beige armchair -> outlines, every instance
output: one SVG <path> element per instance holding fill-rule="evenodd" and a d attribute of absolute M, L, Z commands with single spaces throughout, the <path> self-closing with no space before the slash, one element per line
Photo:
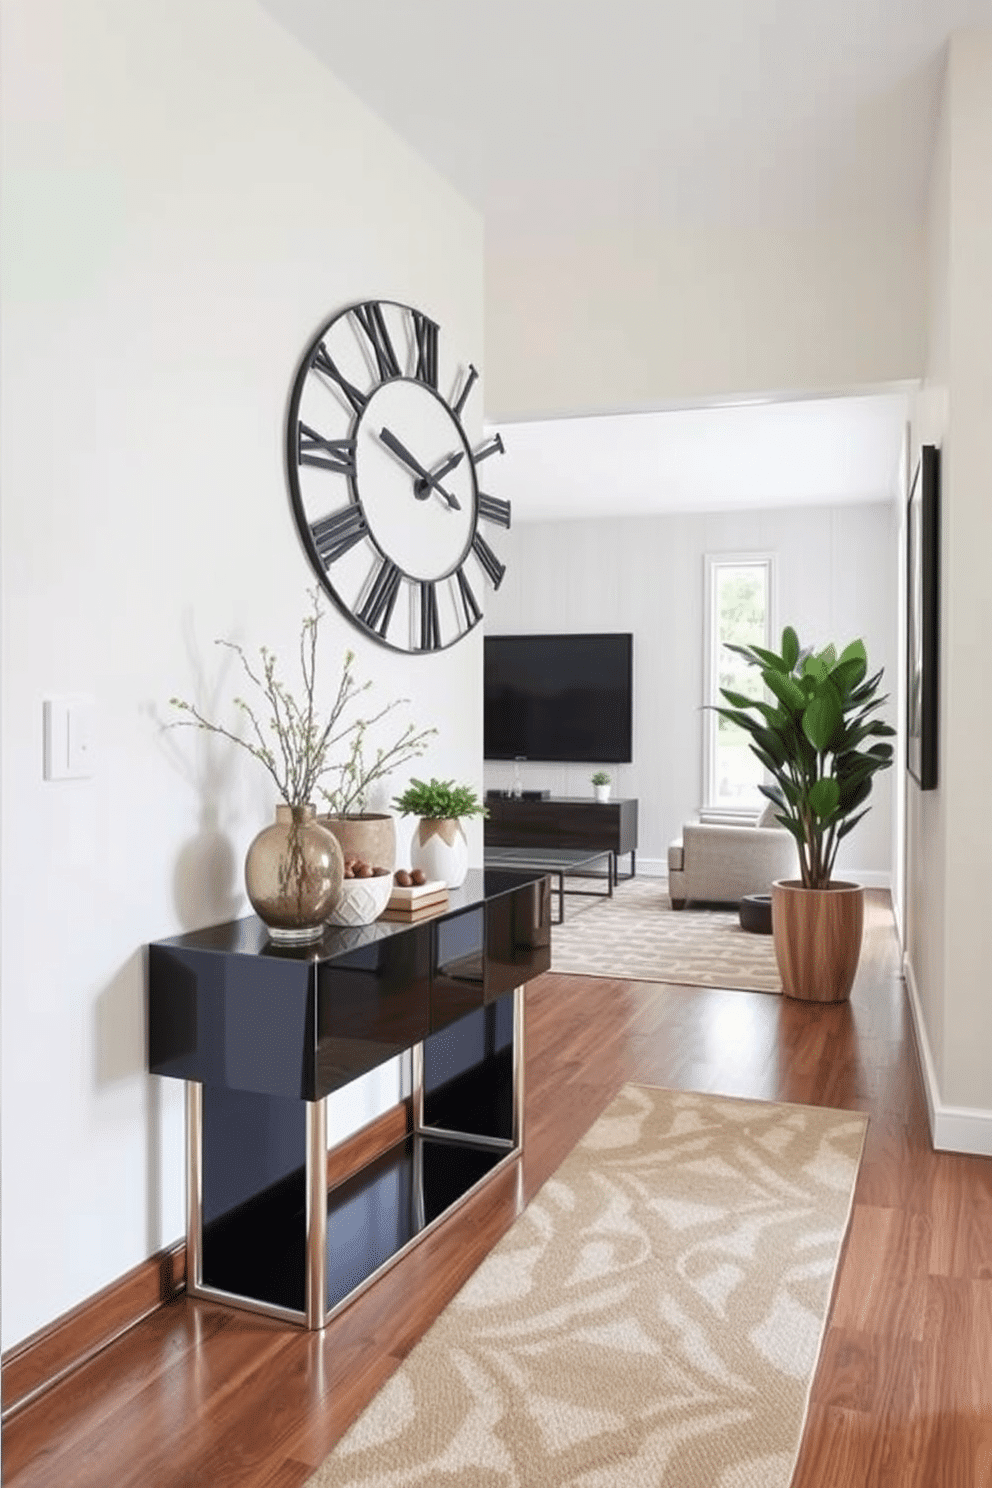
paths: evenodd
<path fill-rule="evenodd" d="M 669 895 L 672 909 L 682 909 L 688 900 L 738 904 L 745 895 L 768 893 L 774 880 L 797 877 L 799 867 L 795 840 L 787 830 L 774 824 L 730 825 L 711 823 L 689 823 L 684 826 L 682 837 L 670 844 L 668 851 Z"/>

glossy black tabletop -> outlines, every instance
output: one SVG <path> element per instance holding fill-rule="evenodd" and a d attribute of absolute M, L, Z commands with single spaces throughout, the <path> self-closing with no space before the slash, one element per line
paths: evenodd
<path fill-rule="evenodd" d="M 329 927 L 320 941 L 304 947 L 276 946 L 255 915 L 157 942 L 149 947 L 149 1067 L 154 1073 L 262 1094 L 316 1100 L 487 1004 L 550 967 L 550 914 L 547 876 L 533 871 L 474 870 L 438 915 L 413 923 L 382 921 L 356 928 Z"/>

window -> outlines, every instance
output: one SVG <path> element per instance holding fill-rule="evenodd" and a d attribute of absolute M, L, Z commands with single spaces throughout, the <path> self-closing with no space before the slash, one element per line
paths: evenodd
<path fill-rule="evenodd" d="M 762 696 L 762 685 L 757 671 L 726 647 L 728 643 L 768 646 L 773 629 L 773 559 L 764 555 L 706 557 L 706 598 L 707 602 L 705 704 L 721 704 L 720 688 L 728 688 L 751 697 Z M 708 709 L 704 714 L 704 809 L 751 816 L 765 804 L 758 788 L 764 777 L 764 769 L 750 750 L 747 732 Z"/>

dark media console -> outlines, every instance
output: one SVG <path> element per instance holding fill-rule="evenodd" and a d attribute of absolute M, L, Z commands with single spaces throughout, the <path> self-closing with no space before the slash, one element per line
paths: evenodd
<path fill-rule="evenodd" d="M 489 813 L 484 825 L 486 847 L 527 847 L 551 849 L 596 849 L 614 854 L 614 862 L 622 855 L 630 856 L 630 872 L 622 877 L 634 877 L 636 869 L 638 802 L 636 798 L 612 800 L 602 803 L 586 798 L 545 798 L 540 800 L 493 795 L 487 791 L 486 801 Z M 615 873 L 615 883 L 621 876 Z"/>
<path fill-rule="evenodd" d="M 486 794 L 486 802 L 499 799 L 520 799 L 528 801 L 542 801 L 551 799 L 551 792 L 547 789 L 525 789 L 521 791 L 519 796 L 515 798 L 513 790 L 507 789 L 489 789 Z"/>

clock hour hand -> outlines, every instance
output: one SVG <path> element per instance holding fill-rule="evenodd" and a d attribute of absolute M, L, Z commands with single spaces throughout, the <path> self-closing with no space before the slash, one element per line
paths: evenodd
<path fill-rule="evenodd" d="M 464 457 L 464 451 L 458 451 L 449 457 L 430 475 L 420 477 L 414 484 L 415 495 L 422 499 L 428 494 L 431 486 L 435 486 L 451 502 L 456 500 L 436 484 L 461 462 Z M 454 509 L 460 509 L 456 501 Z"/>
<path fill-rule="evenodd" d="M 383 427 L 379 436 L 383 444 L 389 449 L 419 477 L 414 489 L 418 499 L 423 499 L 429 489 L 434 488 L 445 499 L 451 509 L 460 510 L 460 502 L 441 485 L 439 475 L 433 475 L 425 469 L 388 428 Z M 448 469 L 455 467 L 449 464 Z M 446 468 L 443 473 L 448 473 Z"/>

